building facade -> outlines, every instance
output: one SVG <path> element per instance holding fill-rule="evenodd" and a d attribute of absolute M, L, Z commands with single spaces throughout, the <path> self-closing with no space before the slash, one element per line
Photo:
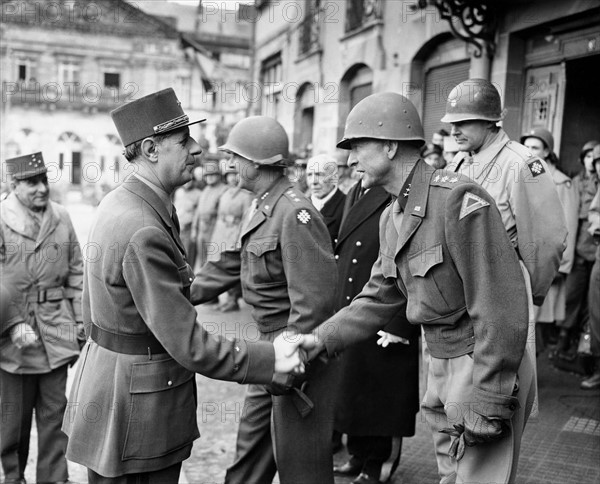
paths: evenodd
<path fill-rule="evenodd" d="M 281 1 L 257 0 L 254 77 L 262 95 L 252 103 L 252 112 L 276 117 L 287 129 L 295 152 L 335 152 L 335 142 L 340 139 L 348 112 L 361 99 L 374 92 L 396 91 L 410 98 L 421 113 L 427 138 L 439 128 L 450 129 L 441 123 L 447 96 L 456 84 L 471 77 L 481 77 L 491 80 L 500 91 L 506 111 L 503 127 L 514 140 L 531 127 L 544 126 L 552 131 L 556 141 L 556 151 L 568 172 L 578 171 L 578 152 L 586 140 L 600 138 L 600 104 L 594 88 L 594 66 L 600 65 L 600 1 L 517 0 L 469 2 L 446 0 L 405 1 L 401 0 L 301 0 Z"/>
<path fill-rule="evenodd" d="M 209 83 L 201 68 L 194 47 L 184 44 L 178 31 L 164 22 L 123 1 L 117 0 L 38 2 L 27 0 L 2 2 L 0 57 L 2 82 L 2 115 L 0 148 L 2 160 L 24 153 L 42 151 L 49 169 L 49 180 L 58 187 L 79 189 L 87 199 L 97 199 L 107 190 L 117 185 L 131 170 L 122 155 L 122 145 L 108 112 L 125 102 L 167 87 L 174 87 L 185 111 L 192 117 L 207 117 L 206 106 L 202 101 Z M 202 127 L 196 125 L 191 127 L 193 136 L 200 137 Z"/>

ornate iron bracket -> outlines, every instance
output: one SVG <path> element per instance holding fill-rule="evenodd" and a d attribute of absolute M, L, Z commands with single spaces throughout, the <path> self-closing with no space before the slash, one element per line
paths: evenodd
<path fill-rule="evenodd" d="M 418 7 L 424 10 L 429 4 L 436 7 L 442 19 L 447 21 L 454 36 L 474 46 L 475 48 L 474 57 L 481 57 L 485 45 L 487 54 L 490 58 L 494 56 L 496 45 L 495 41 L 497 22 L 497 14 L 492 2 L 484 0 L 418 0 Z"/>

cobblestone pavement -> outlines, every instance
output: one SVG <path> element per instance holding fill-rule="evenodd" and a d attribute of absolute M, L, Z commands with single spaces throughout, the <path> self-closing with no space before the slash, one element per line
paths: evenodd
<path fill-rule="evenodd" d="M 556 370 L 549 364 L 546 354 L 541 354 L 538 361 L 538 378 L 540 409 L 539 417 L 528 423 L 523 440 L 517 482 L 521 484 L 595 484 L 600 482 L 600 391 L 583 391 L 579 389 L 579 376 Z M 244 387 L 238 384 L 217 381 L 198 375 L 198 422 L 202 436 L 194 445 L 191 457 L 184 462 L 180 483 L 213 484 L 222 483 L 225 470 L 233 459 L 237 426 L 242 410 Z M 404 440 L 401 463 L 390 484 L 430 484 L 438 481 L 430 433 L 419 413 L 417 417 L 416 436 Z M 239 336 L 252 340 L 257 338 L 256 326 L 251 322 L 248 307 L 243 307 L 241 311 L 224 314 L 212 307 L 198 306 L 199 319 L 208 331 L 232 337 Z M 94 208 L 75 203 L 69 206 L 81 243 L 85 244 Z M 36 437 L 34 429 L 31 439 L 31 452 L 26 472 L 28 483 L 35 483 Z M 85 468 L 69 462 L 70 478 L 74 483 L 87 483 Z M 348 456 L 343 452 L 335 456 L 336 462 L 343 462 Z M 337 477 L 336 484 L 349 484 L 351 479 Z M 70 370 L 71 379 L 75 370 Z"/>

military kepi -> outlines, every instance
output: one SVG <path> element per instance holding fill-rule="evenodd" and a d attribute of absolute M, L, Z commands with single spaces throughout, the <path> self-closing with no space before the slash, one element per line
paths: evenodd
<path fill-rule="evenodd" d="M 110 113 L 123 144 L 126 147 L 145 138 L 160 134 L 164 134 L 177 129 L 205 121 L 202 119 L 190 122 L 189 118 L 182 109 L 181 104 L 172 88 L 167 88 L 122 105 Z"/>
<path fill-rule="evenodd" d="M 5 160 L 8 175 L 12 176 L 15 180 L 22 180 L 47 173 L 47 168 L 45 165 L 42 152 L 38 152 L 30 154 L 23 155 Z"/>

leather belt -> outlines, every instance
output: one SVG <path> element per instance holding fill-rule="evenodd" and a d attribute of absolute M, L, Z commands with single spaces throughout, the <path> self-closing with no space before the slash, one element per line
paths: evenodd
<path fill-rule="evenodd" d="M 63 287 L 54 287 L 56 288 L 51 288 L 39 290 L 33 290 L 27 293 L 26 297 L 26 301 L 29 302 L 43 303 L 47 301 L 58 301 L 64 299 L 65 295 L 65 291 Z"/>
<path fill-rule="evenodd" d="M 90 336 L 95 343 L 109 350 L 117 353 L 133 355 L 147 355 L 167 353 L 165 349 L 153 335 L 149 333 L 145 334 L 117 334 L 103 329 L 92 323 Z"/>

